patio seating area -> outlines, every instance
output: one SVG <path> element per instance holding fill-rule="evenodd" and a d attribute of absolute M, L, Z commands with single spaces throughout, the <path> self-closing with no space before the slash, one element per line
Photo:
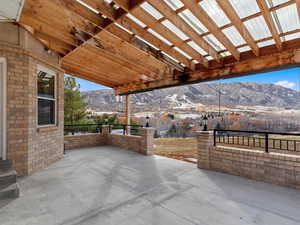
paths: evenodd
<path fill-rule="evenodd" d="M 161 224 L 183 225 L 200 224 L 218 225 L 223 224 L 273 224 L 300 224 L 299 210 L 300 200 L 300 192 L 295 190 L 220 173 L 204 170 L 200 170 L 193 164 L 158 156 L 144 156 L 115 147 L 102 146 L 68 151 L 64 158 L 49 167 L 34 174 L 20 179 L 19 183 L 21 192 L 19 198 L 14 200 L 0 201 L 0 216 L 2 225 L 42 225 L 56 225 L 60 224 L 69 225 L 81 224 L 90 225 L 99 224 L 103 225 L 124 224 L 132 225 Z"/>

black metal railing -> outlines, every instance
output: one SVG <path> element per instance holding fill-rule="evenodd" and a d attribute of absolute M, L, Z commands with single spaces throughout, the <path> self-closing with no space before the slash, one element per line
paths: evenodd
<path fill-rule="evenodd" d="M 86 133 L 102 133 L 102 124 L 65 124 L 64 127 L 64 134 L 67 135 L 83 134 Z"/>
<path fill-rule="evenodd" d="M 110 133 L 114 133 L 126 135 L 128 130 L 129 132 L 130 130 L 130 134 L 133 135 L 140 136 L 140 128 L 144 127 L 140 125 L 135 125 L 119 124 L 110 124 L 109 127 Z"/>
<path fill-rule="evenodd" d="M 68 124 L 64 125 L 64 135 L 73 135 L 91 133 L 102 133 L 102 129 L 104 125 L 109 126 L 109 132 L 112 133 L 123 134 L 123 135 L 127 134 L 127 130 L 130 131 L 130 134 L 139 136 L 140 135 L 139 128 L 144 127 L 140 125 L 115 124 Z"/>
<path fill-rule="evenodd" d="M 269 152 L 269 150 L 282 150 L 287 151 L 300 152 L 300 138 L 295 140 L 295 137 L 300 137 L 300 133 L 280 133 L 272 132 L 254 131 L 232 130 L 228 130 L 214 129 L 214 147 L 218 143 L 222 144 L 233 145 L 243 146 L 261 149 L 264 149 L 265 152 Z M 278 136 L 282 136 L 286 138 L 278 138 Z"/>

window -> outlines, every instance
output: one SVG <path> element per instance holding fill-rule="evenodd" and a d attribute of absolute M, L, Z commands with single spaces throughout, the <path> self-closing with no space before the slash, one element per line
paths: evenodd
<path fill-rule="evenodd" d="M 47 69 L 42 67 L 38 67 L 37 74 L 38 75 L 37 80 L 38 91 L 37 92 L 38 99 L 37 103 L 38 107 L 38 126 L 42 126 L 55 125 L 56 123 L 56 77 L 55 73 Z"/>

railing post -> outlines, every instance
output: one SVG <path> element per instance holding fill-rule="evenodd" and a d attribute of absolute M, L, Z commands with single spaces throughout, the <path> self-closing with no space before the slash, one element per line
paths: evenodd
<path fill-rule="evenodd" d="M 269 134 L 267 133 L 265 133 L 265 152 L 268 153 L 269 153 L 269 140 L 268 142 L 269 138 Z"/>
<path fill-rule="evenodd" d="M 214 128 L 214 135 L 213 133 L 214 137 L 214 138 L 213 142 L 215 147 L 216 145 L 216 130 Z"/>

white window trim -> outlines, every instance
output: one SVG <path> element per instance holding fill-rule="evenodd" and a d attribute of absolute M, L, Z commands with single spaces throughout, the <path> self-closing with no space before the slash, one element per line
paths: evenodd
<path fill-rule="evenodd" d="M 57 73 L 56 73 L 48 68 L 41 65 L 37 65 L 37 67 L 36 76 L 37 76 L 39 71 L 42 71 L 47 73 L 53 76 L 54 76 L 54 98 L 40 97 L 38 95 L 38 91 L 37 92 L 36 90 L 37 100 L 36 106 L 37 104 L 37 111 L 36 109 L 37 116 L 36 120 L 37 128 L 54 127 L 58 126 L 57 125 Z M 55 115 L 54 116 L 54 123 L 52 124 L 39 125 L 38 122 L 38 99 L 42 99 L 54 101 L 54 106 L 55 104 L 54 111 Z M 37 90 L 38 90 L 38 86 L 37 86 Z M 37 84 L 38 85 L 38 81 Z"/>
<path fill-rule="evenodd" d="M 3 86 L 2 88 L 3 92 L 3 112 L 1 120 L 3 121 L 3 141 L 2 145 L 3 149 L 2 156 L 2 160 L 6 160 L 7 156 L 7 63 L 6 58 L 0 58 L 0 63 L 4 64 L 3 65 L 3 78 L 2 76 Z"/>

